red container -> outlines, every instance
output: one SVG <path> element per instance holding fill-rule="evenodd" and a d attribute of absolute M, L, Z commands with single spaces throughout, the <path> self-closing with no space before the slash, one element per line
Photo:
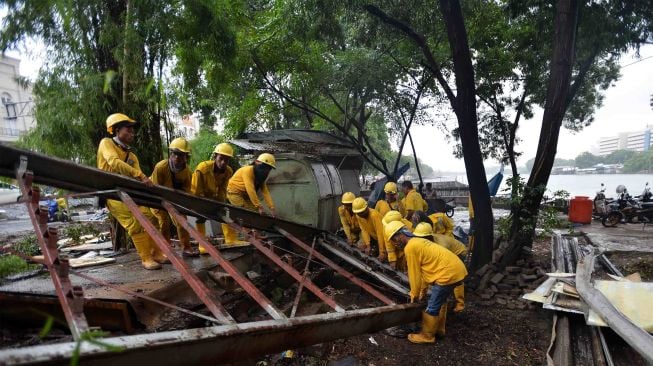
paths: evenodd
<path fill-rule="evenodd" d="M 570 200 L 569 213 L 568 217 L 570 222 L 574 223 L 587 224 L 591 223 L 592 217 L 593 206 L 593 202 L 586 196 L 576 196 Z"/>

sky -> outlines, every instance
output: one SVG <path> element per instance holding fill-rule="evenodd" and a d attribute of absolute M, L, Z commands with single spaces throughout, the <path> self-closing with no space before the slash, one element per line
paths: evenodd
<path fill-rule="evenodd" d="M 559 140 L 557 158 L 572 159 L 583 152 L 596 150 L 600 138 L 612 136 L 622 132 L 642 130 L 649 124 L 653 126 L 653 109 L 649 104 L 653 89 L 653 44 L 640 48 L 640 58 L 636 57 L 633 51 L 621 57 L 621 78 L 615 82 L 611 88 L 604 92 L 605 98 L 602 106 L 596 111 L 594 123 L 579 132 L 575 132 L 562 128 Z M 412 126 L 411 131 L 418 156 L 437 172 L 464 172 L 464 161 L 453 156 L 454 145 L 452 141 L 448 141 L 444 132 L 434 126 Z M 515 150 L 522 153 L 517 165 L 523 166 L 527 161 L 535 156 L 541 126 L 542 110 L 538 109 L 531 120 L 522 120 L 517 135 L 521 141 Z M 21 59 L 20 74 L 34 80 L 43 62 L 45 54 L 43 46 L 33 41 L 28 41 L 20 50 L 6 52 L 8 56 Z M 485 162 L 487 173 L 491 174 L 497 170 L 498 162 L 489 160 Z M 449 130 L 454 129 L 457 123 L 453 115 L 448 117 L 446 123 Z M 411 148 L 407 144 L 403 154 L 409 154 Z M 4 9 L 0 9 L 0 18 L 4 17 Z"/>

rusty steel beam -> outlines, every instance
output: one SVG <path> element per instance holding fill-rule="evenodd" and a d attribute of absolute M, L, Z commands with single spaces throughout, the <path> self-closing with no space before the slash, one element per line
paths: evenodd
<path fill-rule="evenodd" d="M 128 177 L 77 164 L 71 161 L 55 158 L 6 145 L 0 143 L 0 176 L 15 177 L 15 170 L 18 166 L 21 155 L 28 158 L 28 169 L 33 172 L 35 183 L 56 187 L 80 193 L 87 192 L 94 192 L 103 197 L 112 199 L 119 200 L 118 189 L 129 193 L 136 203 L 143 206 L 158 208 L 162 208 L 161 201 L 166 200 L 176 205 L 181 213 L 201 217 L 223 222 L 222 216 L 226 216 L 250 228 L 261 230 L 274 231 L 273 226 L 279 226 L 302 238 L 308 238 L 324 231 L 312 227 L 269 216 L 262 216 L 255 212 L 208 199 L 199 197 L 180 191 L 161 186 L 147 187 L 139 181 Z"/>
<path fill-rule="evenodd" d="M 32 172 L 26 170 L 28 160 L 21 156 L 21 162 L 15 174 L 24 199 L 42 253 L 44 257 L 44 263 L 48 269 L 53 285 L 72 335 L 76 340 L 80 339 L 83 333 L 88 330 L 88 323 L 84 313 L 84 302 L 83 291 L 80 286 L 73 286 L 68 275 L 70 267 L 67 259 L 59 257 L 57 245 L 58 235 L 56 228 L 48 227 L 48 210 L 41 210 L 39 206 L 40 190 L 32 186 L 33 176 Z"/>
<path fill-rule="evenodd" d="M 274 319 L 286 319 L 285 314 L 276 307 L 255 285 L 239 272 L 237 268 L 230 262 L 224 258 L 216 248 L 207 241 L 205 237 L 189 224 L 185 217 L 180 214 L 172 205 L 170 202 L 165 201 L 161 204 L 175 220 L 176 222 L 181 224 L 186 231 L 196 240 L 200 243 L 221 268 L 225 270 L 264 310 Z"/>
<path fill-rule="evenodd" d="M 255 357 L 290 349 L 294 349 L 361 334 L 375 332 L 393 326 L 418 321 L 424 304 L 406 304 L 348 311 L 344 313 L 331 313 L 300 317 L 286 320 L 270 320 L 247 323 L 140 335 L 105 338 L 100 341 L 104 343 L 123 348 L 123 352 L 113 352 L 105 347 L 87 342 L 82 343 L 79 352 L 79 364 L 84 365 L 155 365 L 159 366 L 186 365 L 213 365 L 244 361 Z M 57 344 L 0 350 L 0 365 L 69 365 L 77 344 L 70 342 Z"/>
<path fill-rule="evenodd" d="M 304 277 L 297 270 L 285 262 L 271 250 L 265 246 L 262 242 L 251 233 L 238 224 L 232 222 L 228 224 L 232 226 L 232 227 L 246 235 L 248 238 L 250 243 L 259 251 L 285 271 L 297 281 L 301 284 Z M 321 291 L 319 287 L 314 284 L 311 280 L 305 278 L 304 286 L 315 295 L 328 305 L 338 312 L 344 312 L 345 310 L 332 299 Z"/>
<path fill-rule="evenodd" d="M 198 297 L 221 324 L 231 324 L 236 322 L 223 307 L 217 294 L 209 288 L 199 279 L 185 261 L 172 250 L 169 244 L 163 236 L 145 216 L 140 210 L 138 205 L 134 201 L 126 192 L 119 192 L 120 199 L 128 208 L 144 229 L 150 236 L 155 244 L 168 258 L 176 269 L 188 284 Z"/>
<path fill-rule="evenodd" d="M 298 238 L 287 231 L 277 226 L 277 231 L 303 250 L 312 252 L 315 257 L 333 269 L 338 273 L 363 289 L 373 296 L 387 305 L 391 305 L 396 303 L 374 288 L 335 263 L 317 251 L 313 251 L 312 248 L 307 245 Z"/>
<path fill-rule="evenodd" d="M 316 239 L 314 237 L 310 251 L 306 260 L 305 268 L 304 268 L 302 281 L 299 283 L 295 299 L 294 298 L 293 304 L 290 315 L 291 318 L 295 316 L 301 297 L 302 292 L 305 280 L 308 275 L 309 271 L 310 263 L 312 259 L 314 252 Z"/>

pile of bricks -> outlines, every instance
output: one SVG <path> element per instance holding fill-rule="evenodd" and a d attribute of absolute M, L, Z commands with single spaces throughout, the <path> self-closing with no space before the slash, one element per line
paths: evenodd
<path fill-rule="evenodd" d="M 480 298 L 479 303 L 484 306 L 504 306 L 510 309 L 524 309 L 533 307 L 532 303 L 526 301 L 520 298 L 523 294 L 532 292 L 535 289 L 547 279 L 546 270 L 544 265 L 531 259 L 526 260 L 523 259 L 516 261 L 515 266 L 506 266 L 503 271 L 498 271 L 498 267 L 494 264 L 486 264 L 474 273 L 470 282 L 477 284 L 476 291 Z"/>

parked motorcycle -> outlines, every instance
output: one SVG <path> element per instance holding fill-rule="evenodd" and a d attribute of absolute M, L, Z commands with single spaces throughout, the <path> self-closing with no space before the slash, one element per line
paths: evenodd
<path fill-rule="evenodd" d="M 643 206 L 629 194 L 625 186 L 621 185 L 617 187 L 617 192 L 619 196 L 616 202 L 617 204 L 617 208 L 609 211 L 602 220 L 602 224 L 607 227 L 615 227 L 619 222 L 634 223 L 648 223 L 653 222 L 653 206 Z M 645 193 L 647 192 L 648 186 L 648 182 L 645 189 Z M 650 192 L 646 193 L 641 196 L 648 196 Z M 647 200 L 651 199 L 650 195 Z"/>
<path fill-rule="evenodd" d="M 644 208 L 649 208 L 653 207 L 653 194 L 650 189 L 649 184 L 650 183 L 646 182 L 644 190 L 640 196 L 638 197 L 639 199 L 640 205 Z"/>
<path fill-rule="evenodd" d="M 601 182 L 601 190 L 597 192 L 593 200 L 593 208 L 592 217 L 597 220 L 602 220 L 608 212 L 618 209 L 618 205 L 613 198 L 607 198 L 605 194 L 605 185 Z"/>

